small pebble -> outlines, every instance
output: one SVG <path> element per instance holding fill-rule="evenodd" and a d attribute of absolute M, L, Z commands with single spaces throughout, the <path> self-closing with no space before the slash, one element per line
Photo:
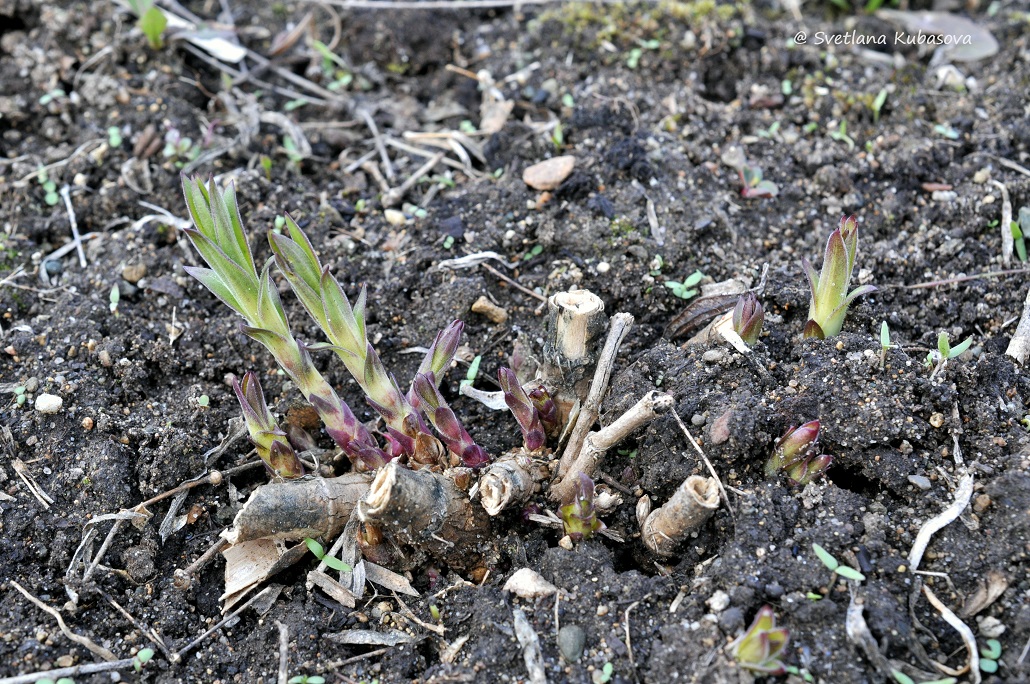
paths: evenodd
<path fill-rule="evenodd" d="M 568 550 L 572 550 L 574 547 L 573 541 L 569 535 L 565 535 L 559 540 L 558 545 L 562 548 Z"/>
<path fill-rule="evenodd" d="M 571 155 L 565 155 L 543 161 L 526 168 L 523 173 L 523 181 L 529 186 L 534 189 L 543 191 L 556 189 L 572 172 L 576 163 L 576 158 Z"/>
<path fill-rule="evenodd" d="M 597 607 L 596 612 L 597 617 L 604 617 L 609 613 L 609 609 L 607 605 L 602 604 Z"/>
<path fill-rule="evenodd" d="M 710 363 L 717 363 L 722 361 L 727 356 L 724 350 L 720 348 L 716 348 L 705 351 L 702 357 L 705 362 Z"/>
<path fill-rule="evenodd" d="M 979 620 L 979 631 L 982 636 L 988 638 L 998 638 L 1003 635 L 1007 628 L 998 618 L 991 616 L 986 616 Z"/>
<path fill-rule="evenodd" d="M 81 424 L 84 429 L 88 431 L 92 430 L 94 426 L 94 422 L 92 418 L 87 416 L 83 419 Z"/>
<path fill-rule="evenodd" d="M 134 285 L 140 281 L 146 274 L 147 270 L 145 264 L 133 264 L 125 267 L 122 271 L 122 279 Z"/>
<path fill-rule="evenodd" d="M 63 668 L 72 667 L 75 663 L 75 657 L 69 654 L 65 654 L 57 658 L 55 662 L 58 667 Z"/>
<path fill-rule="evenodd" d="M 989 495 L 985 494 L 981 494 L 974 498 L 973 507 L 974 512 L 979 514 L 984 512 L 991 504 L 991 499 Z"/>
<path fill-rule="evenodd" d="M 939 428 L 943 426 L 945 421 L 942 413 L 937 412 L 932 414 L 929 420 L 930 424 L 935 428 Z"/>
<path fill-rule="evenodd" d="M 705 602 L 714 613 L 720 613 L 728 607 L 730 603 L 730 596 L 724 591 L 718 590 L 709 598 Z"/>
<path fill-rule="evenodd" d="M 502 324 L 506 322 L 508 318 L 508 314 L 505 309 L 491 302 L 489 298 L 485 296 L 481 296 L 471 307 L 472 312 L 481 314 L 488 318 L 491 322 L 498 324 Z"/>
<path fill-rule="evenodd" d="M 929 490 L 931 487 L 931 481 L 927 477 L 920 475 L 909 475 L 907 479 L 913 485 L 919 489 L 925 491 Z"/>
<path fill-rule="evenodd" d="M 386 209 L 384 212 L 384 216 L 387 222 L 395 226 L 400 226 L 405 224 L 407 220 L 403 212 L 393 209 Z"/>
<path fill-rule="evenodd" d="M 704 415 L 700 414 L 693 414 L 691 418 L 691 424 L 697 427 L 703 426 L 706 422 L 706 419 Z"/>
<path fill-rule="evenodd" d="M 605 274 L 609 272 L 611 267 L 609 263 L 605 261 L 602 261 L 597 264 L 596 268 L 597 274 Z"/>
<path fill-rule="evenodd" d="M 47 393 L 43 393 L 36 398 L 34 406 L 37 412 L 44 414 L 55 414 L 59 412 L 63 405 L 63 401 L 61 397 Z"/>
<path fill-rule="evenodd" d="M 562 626 L 559 630 L 557 637 L 558 646 L 562 656 L 567 662 L 577 662 L 582 655 L 585 647 L 586 636 L 584 630 L 577 625 L 571 624 L 567 624 Z"/>
<path fill-rule="evenodd" d="M 39 386 L 39 379 L 34 376 L 28 379 L 25 384 L 25 389 L 27 393 L 32 394 L 38 390 Z"/>

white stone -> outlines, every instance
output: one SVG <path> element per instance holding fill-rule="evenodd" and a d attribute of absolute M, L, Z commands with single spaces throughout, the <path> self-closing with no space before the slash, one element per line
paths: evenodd
<path fill-rule="evenodd" d="M 531 599 L 549 596 L 557 592 L 557 587 L 549 582 L 538 573 L 530 568 L 522 568 L 514 573 L 504 585 L 503 589 L 513 593 L 522 598 Z"/>
<path fill-rule="evenodd" d="M 63 405 L 63 401 L 61 397 L 47 393 L 43 393 L 36 398 L 34 405 L 37 412 L 44 414 L 55 414 L 59 412 Z"/>
<path fill-rule="evenodd" d="M 532 188 L 543 191 L 556 189 L 572 172 L 575 166 L 576 158 L 571 155 L 564 155 L 543 161 L 526 168 L 523 173 L 523 181 Z"/>

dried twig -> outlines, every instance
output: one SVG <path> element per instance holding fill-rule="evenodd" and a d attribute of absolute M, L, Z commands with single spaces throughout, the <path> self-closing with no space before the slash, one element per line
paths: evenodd
<path fill-rule="evenodd" d="M 372 135 L 375 146 L 379 152 L 387 177 L 391 180 L 396 177 L 396 172 L 393 166 L 381 136 L 373 118 L 367 110 L 361 108 L 356 113 L 364 120 Z"/>
<path fill-rule="evenodd" d="M 70 640 L 86 648 L 96 655 L 108 661 L 118 661 L 117 657 L 109 650 L 97 644 L 87 637 L 72 632 L 66 625 L 60 612 L 42 602 L 26 590 L 14 580 L 10 580 L 10 584 L 35 605 L 53 617 L 56 621 L 62 633 Z"/>
<path fill-rule="evenodd" d="M 960 479 L 955 491 L 953 503 L 942 512 L 923 523 L 911 548 L 908 558 L 910 571 L 917 570 L 932 535 L 958 518 L 968 505 L 973 492 L 974 479 L 971 472 L 966 472 Z"/>
<path fill-rule="evenodd" d="M 419 180 L 432 171 L 445 156 L 445 152 L 438 152 L 424 164 L 413 173 L 399 186 L 393 188 L 382 197 L 381 202 L 382 206 L 387 207 L 391 207 L 401 202 L 406 194 Z"/>
<path fill-rule="evenodd" d="M 27 466 L 21 459 L 15 458 L 12 462 L 12 466 L 16 473 L 21 479 L 30 492 L 40 503 L 45 509 L 49 510 L 51 504 L 55 503 L 54 499 L 47 494 L 38 484 L 32 476 Z"/>
<path fill-rule="evenodd" d="M 735 513 L 725 488 L 719 476 L 711 463 L 676 411 L 673 411 L 672 414 L 681 430 L 704 462 L 710 474 L 716 481 L 723 499 L 732 516 Z"/>
<path fill-rule="evenodd" d="M 106 662 L 86 664 L 40 671 L 0 679 L 0 684 L 33 684 L 43 678 L 55 679 L 65 677 L 73 678 L 82 675 L 94 674 L 130 668 L 139 662 L 134 658 Z"/>
<path fill-rule="evenodd" d="M 289 649 L 289 631 L 288 626 L 276 619 L 275 624 L 279 633 L 279 651 L 278 674 L 277 680 L 279 684 L 287 684 L 288 679 Z"/>
<path fill-rule="evenodd" d="M 994 185 L 1000 189 L 1002 198 L 1001 201 L 1001 234 L 1002 260 L 1003 264 L 1007 266 L 1011 262 L 1014 245 L 1014 239 L 1011 228 L 1012 216 L 1012 208 L 1008 190 L 1006 186 L 1002 183 L 997 181 L 992 181 Z"/>
<path fill-rule="evenodd" d="M 1024 301 L 1024 307 L 1016 329 L 1006 349 L 1005 354 L 1011 357 L 1021 364 L 1025 364 L 1030 354 L 1030 290 L 1028 290 L 1027 295 Z"/>
<path fill-rule="evenodd" d="M 951 676 L 959 676 L 969 671 L 973 684 L 980 684 L 981 678 L 979 664 L 979 657 L 975 637 L 970 627 L 966 624 L 936 597 L 927 585 L 923 585 L 922 590 L 927 599 L 940 613 L 942 618 L 959 633 L 967 650 L 968 656 L 966 665 L 959 669 L 953 669 L 936 662 L 933 663 L 940 671 Z"/>
<path fill-rule="evenodd" d="M 523 650 L 523 657 L 529 676 L 529 681 L 533 684 L 546 684 L 547 680 L 544 665 L 543 656 L 538 636 L 522 610 L 515 607 L 513 611 L 514 632 Z"/>
<path fill-rule="evenodd" d="M 86 257 L 82 245 L 82 239 L 78 231 L 76 216 L 70 198 L 70 189 L 68 185 L 63 185 L 59 193 L 63 199 L 69 218 L 70 228 L 80 264 L 84 270 L 87 266 Z"/>

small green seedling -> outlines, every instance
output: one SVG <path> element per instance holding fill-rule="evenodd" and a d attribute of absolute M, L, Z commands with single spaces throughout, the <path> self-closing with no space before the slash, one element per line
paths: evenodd
<path fill-rule="evenodd" d="M 1014 246 L 1017 256 L 1021 262 L 1027 262 L 1027 252 L 1025 240 L 1026 233 L 1030 230 L 1030 206 L 1020 208 L 1018 215 L 1018 220 L 1011 221 L 1011 229 L 1014 242 Z"/>
<path fill-rule="evenodd" d="M 472 386 L 477 378 L 482 359 L 481 354 L 474 357 L 467 370 L 465 379 L 460 381 L 460 386 Z"/>
<path fill-rule="evenodd" d="M 109 305 L 111 313 L 117 316 L 118 314 L 118 307 L 120 299 L 120 290 L 117 282 L 112 288 L 109 295 Z"/>
<path fill-rule="evenodd" d="M 121 130 L 118 126 L 111 126 L 107 129 L 108 137 L 108 145 L 112 148 L 118 148 L 122 145 L 123 141 Z"/>
<path fill-rule="evenodd" d="M 453 236 L 447 235 L 444 239 L 442 244 L 443 248 L 449 250 L 453 247 L 455 240 Z"/>
<path fill-rule="evenodd" d="M 758 137 L 769 139 L 776 139 L 778 136 L 778 131 L 780 127 L 780 121 L 775 121 L 770 125 L 768 129 L 761 129 L 755 132 Z"/>
<path fill-rule="evenodd" d="M 915 680 L 914 680 L 906 674 L 898 670 L 893 670 L 891 674 L 898 683 L 899 684 L 916 684 Z M 951 677 L 941 679 L 921 682 L 920 684 L 956 684 L 958 679 Z"/>
<path fill-rule="evenodd" d="M 288 135 L 284 135 L 282 143 L 282 148 L 284 151 L 290 164 L 298 168 L 304 159 L 304 155 L 300 151 L 296 143 L 292 137 Z"/>
<path fill-rule="evenodd" d="M 776 626 L 776 618 L 771 606 L 765 605 L 758 612 L 749 629 L 729 646 L 731 654 L 740 666 L 758 673 L 770 675 L 778 675 L 786 672 L 786 668 L 780 659 L 789 641 L 789 630 Z"/>
<path fill-rule="evenodd" d="M 350 565 L 345 563 L 338 558 L 326 554 L 321 543 L 311 538 L 305 538 L 304 543 L 312 554 L 328 567 L 339 572 L 350 572 L 352 569 Z M 307 681 L 313 681 L 309 678 Z"/>
<path fill-rule="evenodd" d="M 34 684 L 75 684 L 73 678 L 63 677 L 56 680 L 56 681 L 48 677 L 36 680 Z"/>
<path fill-rule="evenodd" d="M 570 93 L 566 93 L 562 95 L 561 101 L 563 106 L 570 109 L 574 108 L 575 102 L 573 95 Z"/>
<path fill-rule="evenodd" d="M 316 675 L 297 675 L 288 680 L 288 684 L 325 684 L 325 680 L 323 677 Z"/>
<path fill-rule="evenodd" d="M 167 18 L 161 9 L 155 6 L 154 0 L 128 0 L 131 10 L 137 17 L 137 25 L 145 35 L 151 48 L 157 51 L 163 47 L 163 34 L 167 26 Z"/>
<path fill-rule="evenodd" d="M 784 670 L 786 674 L 791 674 L 799 677 L 806 682 L 815 682 L 815 679 L 813 675 L 805 669 L 794 666 L 786 666 Z"/>
<path fill-rule="evenodd" d="M 948 361 L 959 356 L 968 350 L 972 343 L 972 336 L 954 347 L 950 347 L 949 335 L 945 332 L 941 332 L 938 337 L 937 349 L 929 351 L 924 361 L 924 365 L 928 368 L 932 368 L 931 378 L 937 375 L 946 365 Z"/>
<path fill-rule="evenodd" d="M 304 98 L 298 98 L 287 101 L 284 105 L 284 111 L 291 112 L 301 108 L 309 104 L 308 100 Z"/>
<path fill-rule="evenodd" d="M 879 92 L 872 104 L 871 110 L 872 109 L 874 117 L 874 123 L 878 123 L 881 111 L 887 99 L 888 93 L 884 87 Z M 882 0 L 870 0 L 873 2 L 882 2 Z"/>
<path fill-rule="evenodd" d="M 266 179 L 271 180 L 271 176 L 273 165 L 272 159 L 267 155 L 262 154 L 259 158 L 259 164 L 263 171 L 266 177 Z"/>
<path fill-rule="evenodd" d="M 781 92 L 784 97 L 790 97 L 793 93 L 793 87 L 792 82 L 788 79 L 784 79 L 781 83 Z"/>
<path fill-rule="evenodd" d="M 535 257 L 539 255 L 543 252 L 543 245 L 536 244 L 524 255 L 523 260 L 528 261 Z"/>
<path fill-rule="evenodd" d="M 45 193 L 44 200 L 48 206 L 54 206 L 60 202 L 60 197 L 58 193 L 56 183 L 50 178 L 44 167 L 40 167 L 36 175 L 38 181 Z"/>
<path fill-rule="evenodd" d="M 210 400 L 209 396 L 205 394 L 198 397 L 197 400 L 197 405 L 202 408 L 208 408 L 210 405 Z"/>
<path fill-rule="evenodd" d="M 632 48 L 627 55 L 626 64 L 629 69 L 636 70 L 639 66 L 639 64 L 645 50 L 657 50 L 660 46 L 660 41 L 654 39 L 646 41 L 637 40 L 639 47 Z"/>
<path fill-rule="evenodd" d="M 855 141 L 847 134 L 847 121 L 843 118 L 839 124 L 837 130 L 829 132 L 831 139 L 840 142 L 844 142 L 848 147 L 849 151 L 854 150 L 855 146 Z"/>
<path fill-rule="evenodd" d="M 957 140 L 960 136 L 958 131 L 948 124 L 938 124 L 934 126 L 934 131 L 940 135 L 951 140 Z"/>
<path fill-rule="evenodd" d="M 883 368 L 885 366 L 886 356 L 889 349 L 893 347 L 891 343 L 891 338 L 889 328 L 887 322 L 883 321 L 881 324 L 880 335 L 880 344 L 881 348 L 880 359 L 880 367 Z"/>
<path fill-rule="evenodd" d="M 139 650 L 133 659 L 133 668 L 137 673 L 141 671 L 144 665 L 154 657 L 155 651 L 150 648 L 144 648 Z"/>
<path fill-rule="evenodd" d="M 560 152 L 565 144 L 563 127 L 560 121 L 556 123 L 552 132 L 551 139 L 553 145 L 556 151 Z"/>
<path fill-rule="evenodd" d="M 438 606 L 432 603 L 429 607 L 430 614 L 434 620 L 439 621 L 441 617 L 441 612 Z"/>
<path fill-rule="evenodd" d="M 864 581 L 865 577 L 862 573 L 855 569 L 841 564 L 837 559 L 817 543 L 813 543 L 812 546 L 814 552 L 821 562 L 830 570 L 841 577 L 855 581 Z"/>
<path fill-rule="evenodd" d="M 610 662 L 606 662 L 600 670 L 595 670 L 592 676 L 592 681 L 596 684 L 607 684 L 612 678 L 614 671 L 614 665 Z"/>
<path fill-rule="evenodd" d="M 750 165 L 746 163 L 738 168 L 738 173 L 743 186 L 741 190 L 741 195 L 746 198 L 770 198 L 778 195 L 778 187 L 774 182 L 767 180 L 763 180 L 763 173 L 760 167 Z"/>
<path fill-rule="evenodd" d="M 667 281 L 663 284 L 671 290 L 673 295 L 682 299 L 690 299 L 698 294 L 696 287 L 705 276 L 700 270 L 696 270 L 695 272 L 685 278 L 682 282 L 672 281 Z"/>
<path fill-rule="evenodd" d="M 739 297 L 732 315 L 732 323 L 733 329 L 749 347 L 753 347 L 760 337 L 764 321 L 764 308 L 753 292 L 749 292 Z"/>
<path fill-rule="evenodd" d="M 998 662 L 1000 658 L 1002 650 L 1002 644 L 996 639 L 989 639 L 984 646 L 980 647 L 980 656 L 981 654 L 980 667 L 981 671 L 990 674 L 997 672 L 999 666 Z"/>
<path fill-rule="evenodd" d="M 55 88 L 41 96 L 38 101 L 40 105 L 45 106 L 49 105 L 50 103 L 67 97 L 66 93 L 63 89 Z"/>

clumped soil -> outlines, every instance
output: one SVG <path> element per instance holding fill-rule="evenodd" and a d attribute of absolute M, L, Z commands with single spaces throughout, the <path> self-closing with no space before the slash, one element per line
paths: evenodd
<path fill-rule="evenodd" d="M 3 451 L 0 457 L 0 676 L 95 660 L 10 583 L 59 609 L 68 599 L 62 579 L 89 520 L 130 507 L 205 471 L 205 459 L 239 411 L 226 378 L 253 368 L 278 414 L 302 408 L 300 396 L 226 308 L 182 271 L 196 259 L 172 218 L 136 223 L 159 207 L 185 217 L 178 179 L 184 159 L 162 155 L 163 136 L 174 130 L 211 154 L 194 166 L 200 175 L 233 173 L 258 259 L 270 256 L 263 235 L 286 210 L 301 222 L 348 293 L 369 286 L 369 332 L 389 369 L 406 383 L 420 358 L 403 350 L 428 343 L 454 317 L 465 320 L 466 357 L 484 355 L 478 385 L 487 390 L 520 335 L 532 342 L 542 335 L 541 303 L 483 269 L 440 270 L 440 260 L 493 250 L 515 266 L 499 270 L 544 296 L 572 287 L 587 288 L 637 319 L 620 357 L 601 421 L 610 421 L 651 388 L 667 391 L 721 478 L 731 499 L 674 559 L 645 554 L 633 512 L 637 495 L 663 502 L 686 476 L 707 473 L 672 416 L 662 417 L 602 463 L 625 501 L 605 522 L 626 541 L 597 538 L 564 550 L 555 533 L 507 513 L 494 522 L 499 560 L 478 587 L 440 566 L 415 569 L 412 613 L 447 628 L 442 639 L 400 615 L 397 600 L 381 595 L 351 611 L 303 585 L 308 561 L 276 578 L 283 592 L 263 613 L 249 609 L 175 665 L 160 655 L 138 676 L 142 681 L 273 682 L 278 662 L 278 620 L 290 628 L 290 674 L 323 674 L 328 681 L 524 681 L 527 676 L 511 613 L 521 607 L 540 638 L 546 674 L 552 681 L 749 682 L 724 648 L 767 603 L 792 634 L 783 660 L 817 682 L 886 681 L 844 630 L 850 592 L 812 554 L 813 541 L 866 575 L 857 588 L 869 629 L 884 656 L 930 671 L 932 659 L 962 662 L 961 639 L 914 590 L 907 557 L 919 526 L 952 502 L 959 458 L 976 476 L 972 506 L 932 539 L 920 578 L 956 612 L 996 572 L 1009 588 L 968 622 L 981 643 L 996 635 L 1003 646 L 1001 668 L 985 682 L 1028 681 L 1030 625 L 1030 462 L 1025 437 L 1030 381 L 1004 352 L 1026 293 L 1026 274 L 947 281 L 1000 268 L 1001 181 L 1016 208 L 1030 204 L 1030 178 L 999 160 L 1030 167 L 1030 50 L 1025 14 L 1009 1 L 971 15 L 1000 41 L 998 56 L 962 68 L 969 88 L 942 87 L 930 55 L 905 46 L 903 55 L 789 44 L 798 29 L 894 34 L 880 18 L 834 16 L 828 6 L 799 22 L 765 4 L 664 3 L 641 7 L 578 5 L 456 12 L 403 10 L 343 12 L 338 52 L 352 77 L 341 106 L 300 105 L 266 84 L 294 87 L 267 71 L 228 91 L 221 73 L 176 43 L 155 52 L 115 3 L 0 1 L 0 302 Z M 178 649 L 221 618 L 222 563 L 210 564 L 187 591 L 173 587 L 173 573 L 206 551 L 262 476 L 253 470 L 226 486 L 194 488 L 185 505 L 196 519 L 162 543 L 156 527 L 168 503 L 154 504 L 151 523 L 119 534 L 67 624 L 123 658 L 148 645 L 141 624 Z M 447 64 L 489 73 L 515 109 L 502 130 L 482 141 L 481 179 L 460 172 L 401 227 L 385 220 L 374 175 L 350 163 L 376 148 L 357 107 L 369 111 L 385 136 L 479 122 L 477 84 Z M 686 304 L 663 285 L 700 269 L 709 280 L 756 279 L 766 263 L 766 333 L 747 357 L 719 344 L 685 347 L 662 332 Z M 819 263 L 826 238 L 844 211 L 861 219 L 857 280 L 880 288 L 853 305 L 841 336 L 825 341 L 801 340 L 809 296 L 798 259 Z M 786 428 L 818 417 L 822 451 L 835 457 L 827 478 L 803 490 L 762 472 L 773 442 Z M 243 43 L 260 53 L 311 9 L 316 38 L 331 43 L 334 24 L 325 10 L 292 3 L 235 2 L 230 5 Z M 442 386 L 473 437 L 494 455 L 520 443 L 515 424 L 458 395 L 462 366 Z M 417 643 L 384 649 L 339 645 L 329 637 L 350 627 L 377 628 L 386 620 L 418 635 Z M 523 169 L 558 153 L 575 154 L 576 171 L 547 199 L 525 186 Z M 734 144 L 780 188 L 775 198 L 742 199 L 737 174 L 720 160 Z M 514 570 L 528 565 L 561 589 L 561 599 L 515 600 L 500 588 Z M 57 189 L 67 185 L 84 246 L 85 269 L 71 250 L 45 269 L 43 259 L 71 239 L 68 211 L 33 173 L 44 164 Z M 941 330 L 974 346 L 933 378 L 921 362 Z M 317 361 L 362 419 L 374 417 L 345 371 L 326 354 Z M 284 152 L 282 123 L 269 112 L 300 123 L 313 147 L 307 160 Z M 322 66 L 302 42 L 279 61 L 293 72 L 320 78 Z M 573 662 L 559 656 L 558 624 L 585 630 L 583 654 Z M 285 296 L 296 334 L 309 341 L 319 337 L 295 299 Z M 469 310 L 483 294 L 508 311 L 501 325 Z M 16 458 L 53 503 L 44 507 L 15 472 Z M 225 471 L 247 455 L 241 442 L 209 464 Z M 895 344 L 880 364 L 879 327 L 886 320 Z M 423 161 L 391 150 L 403 179 Z M 53 415 L 34 408 L 44 392 L 64 401 Z M 219 4 L 190 2 L 190 10 L 212 19 Z M 561 119 L 562 138 L 530 124 Z M 406 199 L 418 204 L 432 186 L 423 182 Z M 445 648 L 461 637 L 468 641 L 445 659 Z"/>

